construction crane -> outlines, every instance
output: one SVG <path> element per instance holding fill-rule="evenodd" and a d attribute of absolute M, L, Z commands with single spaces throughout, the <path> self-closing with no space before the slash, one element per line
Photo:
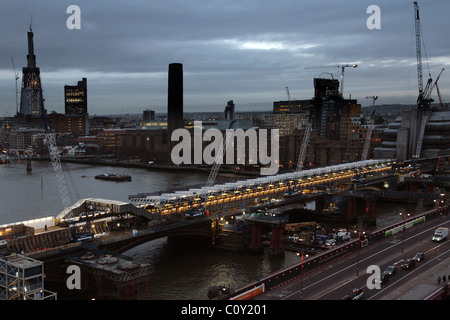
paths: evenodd
<path fill-rule="evenodd" d="M 374 125 L 374 117 L 375 111 L 374 109 L 371 116 L 369 119 L 368 127 L 365 142 L 363 148 L 362 157 L 362 161 L 367 160 L 373 132 L 375 126 Z M 376 106 L 375 105 L 375 102 L 378 98 L 378 96 L 366 96 L 366 99 L 372 99 L 372 107 Z"/>
<path fill-rule="evenodd" d="M 290 94 L 289 89 L 286 85 L 286 90 L 289 103 L 291 101 L 291 97 Z"/>
<path fill-rule="evenodd" d="M 423 38 L 421 27 L 418 3 L 415 0 L 414 5 L 415 28 L 416 46 L 417 65 L 418 83 L 418 88 L 419 94 L 417 99 L 418 111 L 417 115 L 418 131 L 416 135 L 416 140 L 415 149 L 413 154 L 413 158 L 419 158 L 421 153 L 422 146 L 426 124 L 430 115 L 430 104 L 434 100 L 430 98 L 431 90 L 432 80 L 430 72 L 425 89 L 423 86 L 422 61 L 422 36 Z"/>
<path fill-rule="evenodd" d="M 69 208 L 71 204 L 69 193 L 61 163 L 58 149 L 56 145 L 56 134 L 51 130 L 49 128 L 47 122 L 46 127 L 46 131 L 45 135 L 44 142 L 48 149 L 53 169 L 54 169 L 56 176 L 57 183 L 59 188 L 61 198 L 63 205 L 63 215 L 65 218 L 70 217 L 71 212 Z"/>
<path fill-rule="evenodd" d="M 289 90 L 289 89 L 286 85 L 286 89 L 288 100 L 289 113 L 290 112 L 292 112 L 291 105 L 291 98 Z"/>
<path fill-rule="evenodd" d="M 17 82 L 19 79 L 19 73 L 16 72 L 16 70 L 13 58 L 12 56 L 11 59 L 13 66 L 15 76 L 15 80 L 16 98 L 16 114 L 20 113 L 19 112 L 19 108 L 18 93 L 18 87 Z"/>
<path fill-rule="evenodd" d="M 434 88 L 436 88 L 437 95 L 440 103 L 441 109 L 442 110 L 448 110 L 448 105 L 447 103 L 443 101 L 442 97 L 441 97 L 439 88 L 437 84 L 438 80 L 439 80 L 442 73 L 445 69 L 443 67 L 436 79 L 433 85 L 430 90 L 430 95 Z"/>
<path fill-rule="evenodd" d="M 431 87 L 432 81 L 431 75 L 429 71 L 429 77 L 425 89 L 423 86 L 422 61 L 422 36 L 423 38 L 421 27 L 419 11 L 419 7 L 417 2 L 414 2 L 415 22 L 416 51 L 417 64 L 418 86 L 419 93 L 418 97 L 417 102 L 419 108 L 427 110 L 433 100 L 429 96 L 429 92 Z"/>
<path fill-rule="evenodd" d="M 54 169 L 63 205 L 63 211 L 58 216 L 68 221 L 68 225 L 70 229 L 70 239 L 74 242 L 88 240 L 93 238 L 94 234 L 91 230 L 91 222 L 89 217 L 79 231 L 73 216 L 73 213 L 70 207 L 71 201 L 63 169 L 62 168 L 58 149 L 56 145 L 56 134 L 50 128 L 44 112 L 43 118 L 46 128 L 44 142 L 48 149 L 53 169 Z"/>
<path fill-rule="evenodd" d="M 373 110 L 371 117 L 370 117 L 367 131 L 366 138 L 363 149 L 362 157 L 362 161 L 367 160 L 369 152 L 370 144 L 371 144 L 371 140 L 374 128 L 375 127 L 373 117 L 374 119 L 375 110 Z"/>
<path fill-rule="evenodd" d="M 340 92 L 341 96 L 343 96 L 344 84 L 344 74 L 345 68 L 352 67 L 352 68 L 356 68 L 359 66 L 356 64 L 347 64 L 343 65 L 337 65 L 319 66 L 307 67 L 304 69 L 316 69 L 335 68 L 339 68 L 341 69 Z"/>
<path fill-rule="evenodd" d="M 372 99 L 372 107 L 376 106 L 375 105 L 375 102 L 378 98 L 378 96 L 367 96 L 364 98 L 368 99 Z"/>
<path fill-rule="evenodd" d="M 312 122 L 310 122 L 306 125 L 305 129 L 302 143 L 297 163 L 296 171 L 300 171 L 303 169 L 304 161 L 306 154 L 307 149 L 309 142 L 310 136 L 312 129 Z"/>
<path fill-rule="evenodd" d="M 214 185 L 217 174 L 220 168 L 221 164 L 223 160 L 224 146 L 222 143 L 220 146 L 214 162 L 209 176 L 206 185 L 208 187 L 210 187 Z M 225 151 L 230 141 L 233 134 L 230 130 L 226 130 L 225 143 Z M 232 120 L 229 125 L 228 129 L 231 129 L 236 121 L 237 120 Z"/>
<path fill-rule="evenodd" d="M 296 171 L 301 171 L 303 167 L 303 163 L 306 155 L 306 152 L 309 141 L 310 134 L 312 130 L 312 126 L 311 123 L 310 123 L 305 126 L 305 128 L 303 140 L 300 151 L 298 160 L 297 162 Z M 289 109 L 292 113 L 291 104 L 291 98 L 290 93 L 288 87 L 286 87 L 287 96 L 288 96 Z"/>
<path fill-rule="evenodd" d="M 63 211 L 57 217 L 72 218 L 72 213 L 70 207 L 71 201 L 67 185 L 61 163 L 58 149 L 56 145 L 56 134 L 51 128 L 48 120 L 46 116 L 45 110 L 42 110 L 42 119 L 44 123 L 45 131 L 44 144 L 48 147 L 49 154 L 53 169 L 54 169 L 59 190 L 63 206 Z"/>

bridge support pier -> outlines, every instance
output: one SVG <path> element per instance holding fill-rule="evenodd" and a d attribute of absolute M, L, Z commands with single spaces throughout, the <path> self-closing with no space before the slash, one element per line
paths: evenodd
<path fill-rule="evenodd" d="M 283 226 L 281 225 L 273 225 L 272 228 L 272 237 L 270 249 L 269 253 L 271 256 L 275 256 L 284 255 L 284 249 L 282 244 L 282 240 Z"/>
<path fill-rule="evenodd" d="M 366 226 L 376 226 L 376 219 L 375 200 L 373 199 L 366 199 L 365 210 L 365 214 L 363 220 L 363 224 Z"/>
<path fill-rule="evenodd" d="M 356 223 L 357 221 L 357 199 L 355 198 L 349 197 L 347 200 L 347 223 Z"/>
<path fill-rule="evenodd" d="M 262 224 L 258 223 L 252 223 L 251 243 L 250 244 L 249 248 L 251 252 L 263 252 L 264 250 L 263 244 L 262 241 Z"/>
<path fill-rule="evenodd" d="M 137 295 L 136 288 L 134 281 L 130 282 L 126 282 L 121 284 L 121 292 L 120 299 L 124 300 L 137 299 Z"/>
<path fill-rule="evenodd" d="M 414 183 L 410 183 L 409 186 L 409 191 L 412 192 L 417 192 L 418 190 L 418 188 L 416 184 Z"/>

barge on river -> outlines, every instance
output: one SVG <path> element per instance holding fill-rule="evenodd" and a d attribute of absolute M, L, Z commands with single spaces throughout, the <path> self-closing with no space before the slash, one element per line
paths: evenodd
<path fill-rule="evenodd" d="M 131 181 L 131 176 L 123 174 L 102 174 L 95 176 L 95 179 L 107 180 L 112 181 Z"/>

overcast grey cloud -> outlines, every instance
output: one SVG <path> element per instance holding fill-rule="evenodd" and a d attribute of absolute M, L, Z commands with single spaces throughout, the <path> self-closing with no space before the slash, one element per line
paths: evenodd
<path fill-rule="evenodd" d="M 327 71 L 339 78 L 339 69 L 304 69 L 311 66 L 357 63 L 358 69 L 346 69 L 344 93 L 358 99 L 364 106 L 370 103 L 365 96 L 376 95 L 380 97 L 377 103 L 415 103 L 417 95 L 417 83 L 413 4 L 410 0 L 383 1 L 347 0 L 298 1 L 234 0 L 152 0 L 64 1 L 0 0 L 0 115 L 15 114 L 15 88 L 11 56 L 21 77 L 21 67 L 26 65 L 27 37 L 31 14 L 37 60 L 40 70 L 47 110 L 63 112 L 63 89 L 65 84 L 74 84 L 83 77 L 88 77 L 89 114 L 138 113 L 147 108 L 165 113 L 167 104 L 167 65 L 176 61 L 184 64 L 184 95 L 185 111 L 222 111 L 228 100 L 234 100 L 238 111 L 271 109 L 273 101 L 286 99 L 286 85 L 295 99 L 307 99 L 313 97 L 313 78 Z M 424 59 L 424 76 L 428 74 L 427 61 L 434 79 L 443 68 L 449 68 L 450 58 L 448 35 L 448 15 L 450 4 L 448 0 L 423 1 L 419 1 L 424 38 L 428 60 Z M 369 30 L 366 25 L 367 7 L 373 4 L 381 8 L 381 30 Z M 68 30 L 66 8 L 73 4 L 81 8 L 81 30 Z M 450 70 L 443 72 L 438 84 L 446 101 L 450 93 Z"/>

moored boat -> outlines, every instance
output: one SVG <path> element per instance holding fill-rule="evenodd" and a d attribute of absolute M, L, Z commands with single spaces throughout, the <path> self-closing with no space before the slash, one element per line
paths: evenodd
<path fill-rule="evenodd" d="M 107 180 L 112 181 L 131 181 L 131 176 L 124 174 L 102 174 L 95 176 L 95 179 Z"/>

